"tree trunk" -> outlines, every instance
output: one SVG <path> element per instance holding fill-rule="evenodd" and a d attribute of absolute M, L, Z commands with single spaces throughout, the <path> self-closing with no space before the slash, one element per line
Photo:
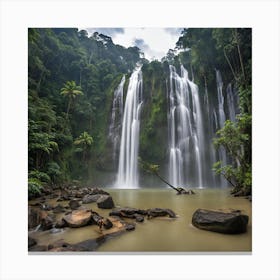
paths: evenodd
<path fill-rule="evenodd" d="M 239 59 L 241 67 L 242 73 L 245 81 L 245 74 L 243 62 L 241 54 L 240 46 L 239 44 L 238 35 L 237 28 L 235 28 L 235 37 L 237 45 L 238 52 L 239 56 Z"/>
<path fill-rule="evenodd" d="M 223 49 L 224 55 L 227 61 L 233 75 L 235 80 L 237 81 L 237 77 L 230 62 L 225 50 L 225 48 Z"/>
<path fill-rule="evenodd" d="M 154 173 L 158 178 L 169 186 L 173 189 L 179 193 L 181 193 L 181 190 L 180 189 L 175 187 L 168 182 L 163 178 L 155 171 L 154 172 Z"/>
<path fill-rule="evenodd" d="M 68 120 L 69 114 L 71 103 L 71 98 L 69 98 L 67 109 L 66 116 L 67 121 Z"/>

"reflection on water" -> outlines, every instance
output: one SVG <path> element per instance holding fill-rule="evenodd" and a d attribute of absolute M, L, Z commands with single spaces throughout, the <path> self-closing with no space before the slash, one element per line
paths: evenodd
<path fill-rule="evenodd" d="M 116 205 L 124 207 L 126 206 L 144 209 L 157 207 L 164 208 L 170 208 L 178 215 L 178 219 L 161 218 L 157 218 L 149 220 L 145 219 L 144 223 L 137 223 L 135 231 L 125 233 L 108 241 L 100 246 L 97 251 L 104 252 L 180 252 L 205 252 L 209 251 L 218 252 L 224 251 L 231 252 L 251 251 L 252 246 L 251 203 L 247 200 L 243 198 L 235 198 L 230 196 L 228 190 L 220 189 L 196 189 L 196 195 L 176 195 L 175 191 L 167 189 L 148 189 L 122 190 L 110 189 L 109 191 L 113 198 Z M 248 231 L 246 233 L 237 235 L 226 235 L 197 229 L 191 225 L 192 214 L 199 208 L 214 209 L 221 209 L 230 208 L 243 210 L 249 217 Z M 71 243 L 75 243 L 98 236 L 98 230 L 96 226 L 88 226 L 77 229 L 71 229 L 67 228 L 64 232 L 52 235 L 47 232 L 38 232 L 34 234 L 34 238 L 39 238 L 39 244 L 47 244 L 62 238 L 67 242 Z M 109 210 L 104 210 L 98 209 L 95 203 L 85 205 L 104 216 L 108 216 Z"/>

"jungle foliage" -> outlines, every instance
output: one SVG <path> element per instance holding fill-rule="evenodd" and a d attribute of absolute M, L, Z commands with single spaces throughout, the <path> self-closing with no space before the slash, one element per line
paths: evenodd
<path fill-rule="evenodd" d="M 136 47 L 125 48 L 114 44 L 110 37 L 97 33 L 89 37 L 86 31 L 73 28 L 29 28 L 28 33 L 28 144 L 29 157 L 28 161 L 29 173 L 29 190 L 34 193 L 39 192 L 43 183 L 53 183 L 66 182 L 73 179 L 82 180 L 87 178 L 87 170 L 91 161 L 96 162 L 105 149 L 108 115 L 110 108 L 111 101 L 113 89 L 119 81 L 122 75 L 131 72 L 140 60 L 140 50 Z M 37 174 L 45 174 L 48 178 L 48 182 L 41 176 Z M 94 141 L 94 147 L 90 144 Z"/>
<path fill-rule="evenodd" d="M 222 71 L 225 84 L 231 82 L 237 87 L 239 98 L 239 109 L 240 113 L 237 117 L 236 122 L 226 121 L 224 127 L 217 132 L 217 137 L 214 141 L 216 148 L 223 146 L 232 161 L 231 164 L 224 166 L 219 161 L 214 165 L 214 169 L 217 174 L 222 174 L 234 188 L 232 193 L 242 195 L 251 195 L 252 174 L 252 163 L 252 133 L 251 129 L 252 125 L 252 103 L 251 96 L 252 88 L 251 83 L 252 76 L 251 62 L 252 56 L 251 52 L 252 38 L 251 29 L 247 28 L 216 28 L 212 29 L 198 28 L 196 29 L 184 29 L 177 43 L 177 49 L 187 48 L 190 56 L 185 61 L 193 70 L 198 76 L 198 80 L 201 85 L 208 83 L 211 89 L 214 85 L 215 79 L 213 75 L 213 69 L 218 69 Z"/>
<path fill-rule="evenodd" d="M 236 191 L 245 190 L 249 194 L 251 190 L 251 116 L 252 112 L 251 93 L 251 29 L 243 28 L 193 28 L 183 30 L 174 50 L 169 50 L 166 56 L 160 61 L 155 60 L 151 62 L 146 61 L 137 47 L 127 48 L 114 44 L 111 38 L 98 32 L 88 37 L 87 31 L 74 28 L 29 28 L 28 33 L 28 145 L 29 189 L 31 193 L 39 193 L 44 184 L 58 184 L 74 180 L 88 181 L 90 168 L 103 169 L 110 165 L 111 159 L 107 136 L 111 110 L 113 94 L 123 75 L 126 75 L 125 89 L 128 85 L 129 76 L 138 62 L 142 63 L 143 81 L 143 95 L 145 106 L 143 107 L 140 138 L 140 155 L 145 161 L 158 163 L 162 166 L 167 156 L 167 89 L 170 63 L 178 67 L 181 63 L 188 69 L 201 89 L 207 84 L 210 95 L 216 91 L 215 69 L 219 69 L 223 74 L 224 84 L 231 82 L 238 87 L 240 114 L 235 123 L 227 121 L 223 129 L 217 132 L 216 146 L 224 146 L 232 160 L 232 164 L 228 166 L 215 166 L 216 172 L 222 174 L 231 181 Z"/>

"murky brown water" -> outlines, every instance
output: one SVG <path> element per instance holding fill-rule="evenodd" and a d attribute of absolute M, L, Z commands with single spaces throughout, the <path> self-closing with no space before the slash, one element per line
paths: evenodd
<path fill-rule="evenodd" d="M 145 219 L 144 223 L 137 223 L 135 231 L 125 233 L 109 240 L 100 246 L 97 251 L 102 252 L 210 252 L 247 252 L 252 250 L 251 204 L 247 199 L 230 197 L 228 190 L 212 189 L 208 189 L 196 190 L 196 195 L 185 195 L 177 196 L 173 190 L 165 189 L 161 190 L 155 189 L 119 190 L 110 188 L 109 192 L 112 196 L 116 205 L 124 207 L 126 206 L 144 209 L 157 207 L 164 208 L 170 208 L 178 215 L 178 219 L 161 218 L 157 218 L 149 220 Z M 236 235 L 226 235 L 197 229 L 191 225 L 192 215 L 197 208 L 216 209 L 226 209 L 230 208 L 243 210 L 245 214 L 249 215 L 249 222 L 247 233 Z M 98 236 L 99 232 L 96 226 L 89 226 L 77 229 L 73 229 L 67 228 L 63 233 L 51 234 L 47 231 L 33 233 L 32 236 L 39 240 L 39 244 L 48 244 L 63 238 L 66 242 L 75 243 Z M 98 209 L 95 203 L 85 205 L 94 210 L 105 217 L 108 216 L 109 210 L 104 210 Z"/>

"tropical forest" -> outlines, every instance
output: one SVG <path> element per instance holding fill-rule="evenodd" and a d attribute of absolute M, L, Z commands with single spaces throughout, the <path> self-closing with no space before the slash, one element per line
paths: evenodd
<path fill-rule="evenodd" d="M 28 252 L 205 252 L 250 252 L 252 248 L 252 143 L 252 30 L 248 28 L 151 28 L 141 28 L 159 38 L 161 33 L 172 34 L 175 42 L 159 56 L 148 56 L 149 42 L 135 36 L 133 44 L 119 43 L 118 38 L 129 33 L 129 28 L 118 28 L 112 33 L 110 28 L 28 28 L 28 182 L 26 189 L 28 196 Z"/>

